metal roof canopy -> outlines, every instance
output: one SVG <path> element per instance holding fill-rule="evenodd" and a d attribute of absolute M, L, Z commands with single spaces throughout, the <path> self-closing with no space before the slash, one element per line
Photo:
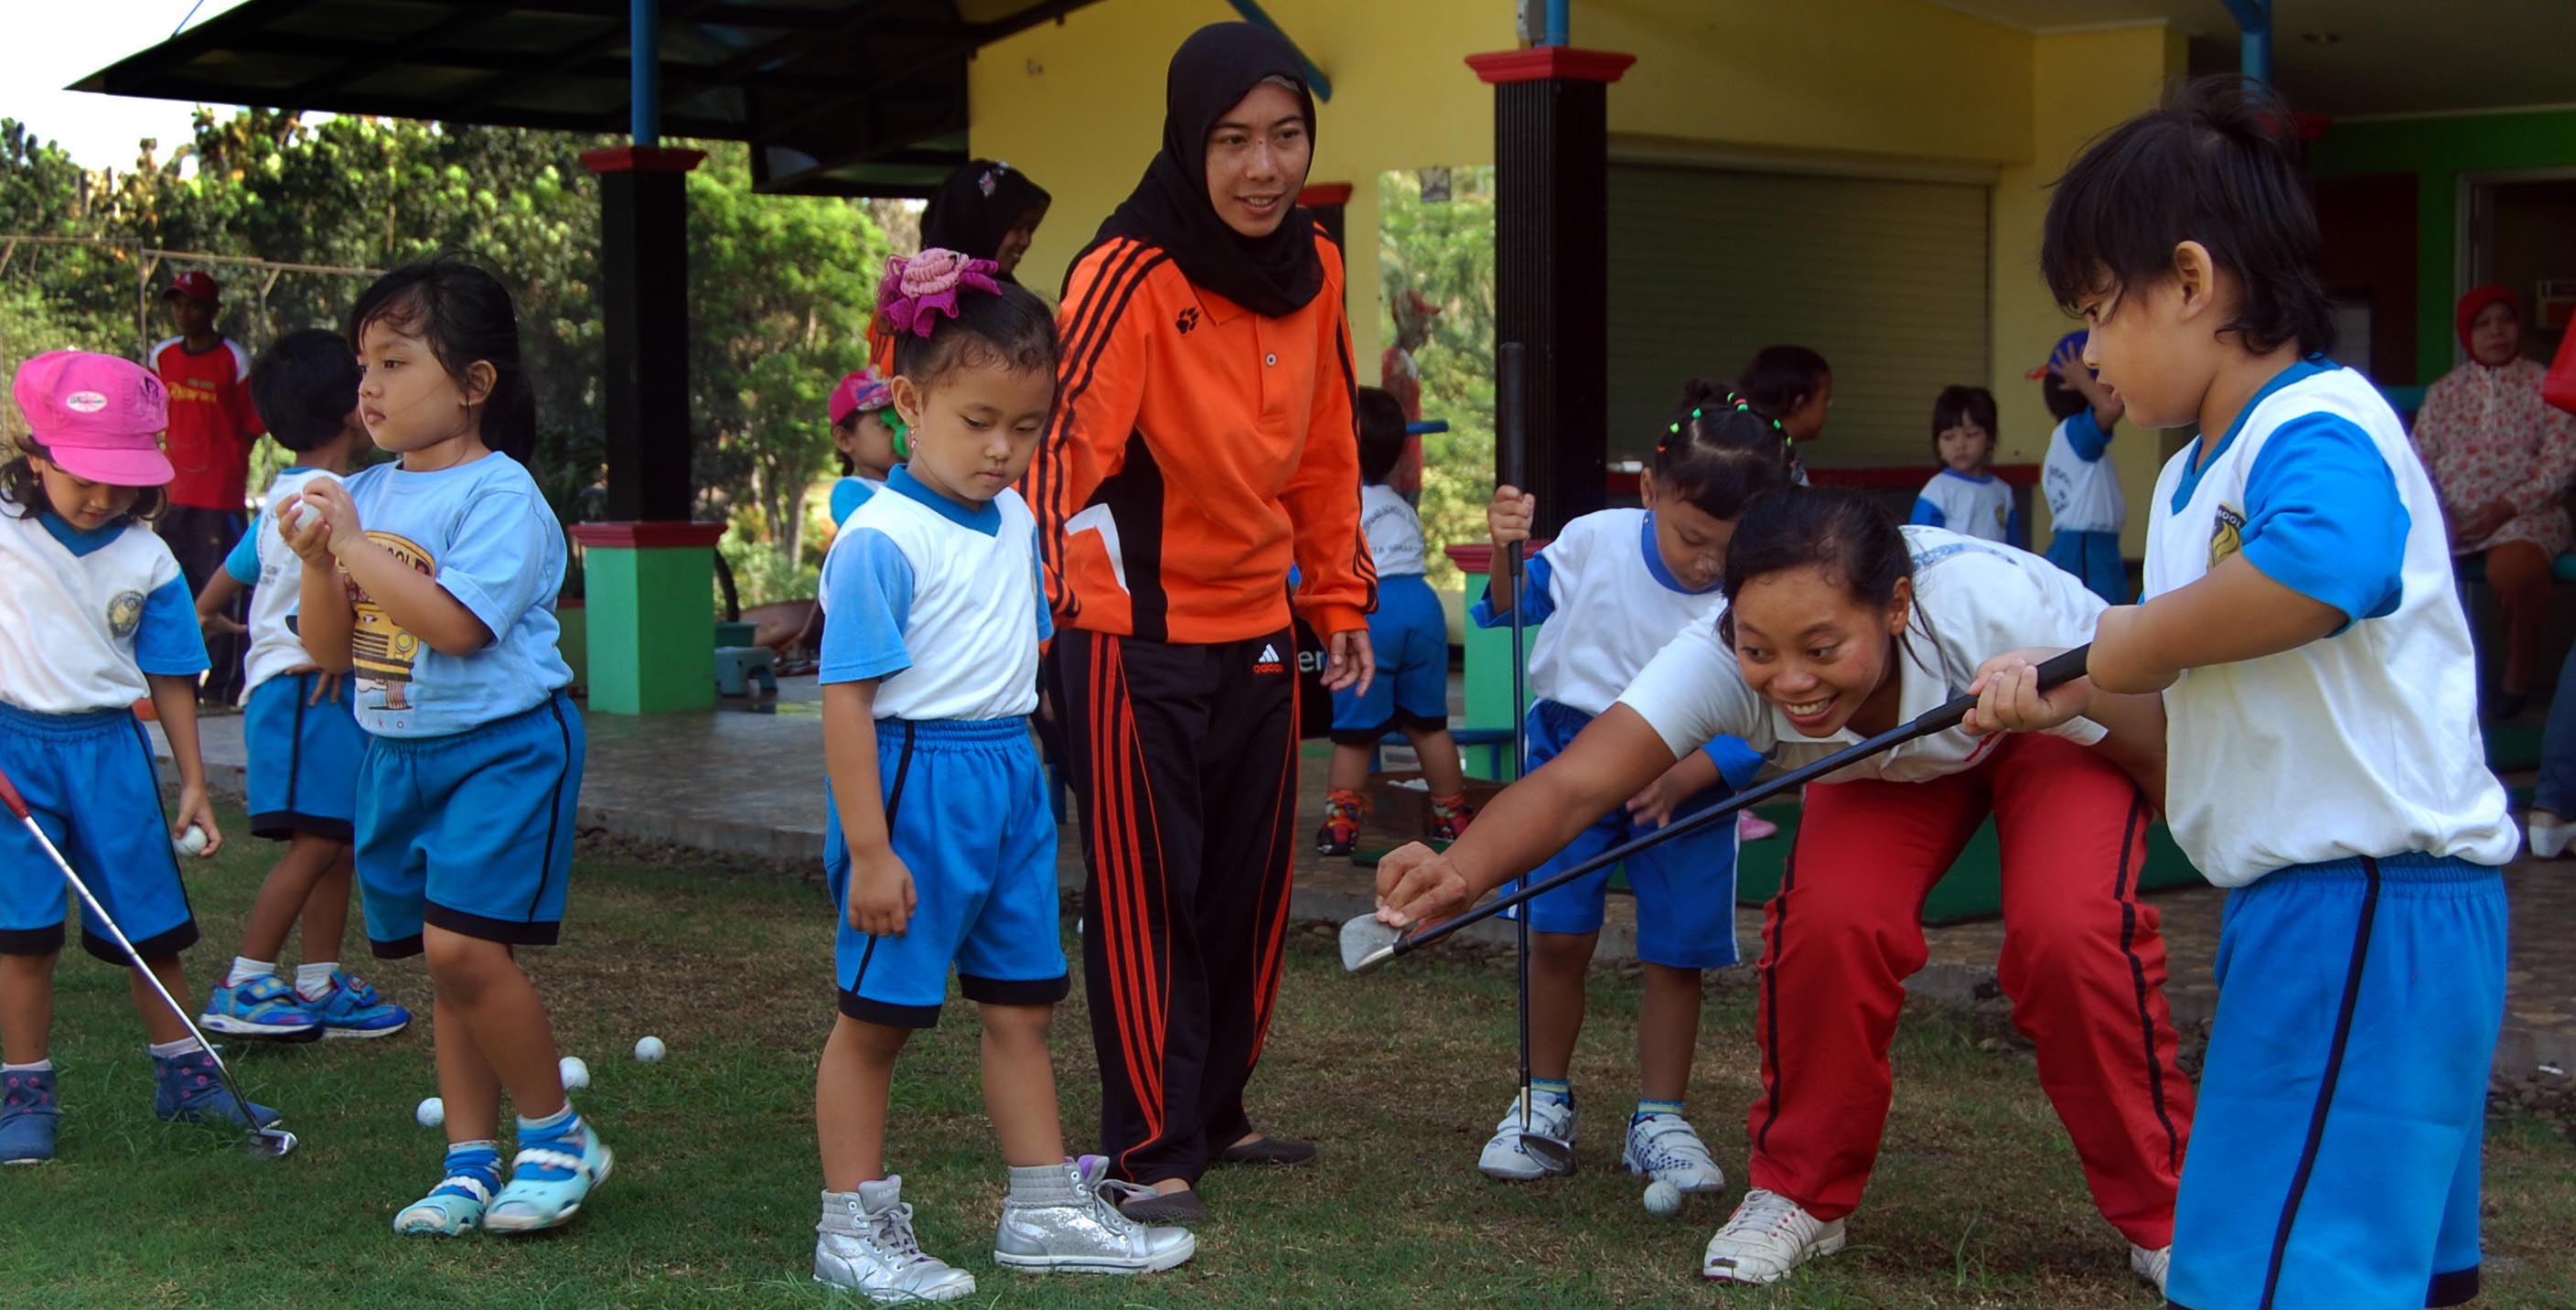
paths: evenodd
<path fill-rule="evenodd" d="M 1094 0 L 661 0 L 659 66 L 661 129 L 672 136 L 748 141 L 756 189 L 771 193 L 923 197 L 967 157 L 967 62 L 981 46 L 1087 5 Z M 77 82 L 71 89 L 119 95 L 488 125 L 625 134 L 630 123 L 629 0 L 252 0 Z"/>

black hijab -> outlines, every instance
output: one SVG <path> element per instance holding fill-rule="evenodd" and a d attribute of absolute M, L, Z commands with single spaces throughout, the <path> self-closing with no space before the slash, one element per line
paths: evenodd
<path fill-rule="evenodd" d="M 1051 204 L 1050 194 L 1008 164 L 976 159 L 952 172 L 931 195 L 921 221 L 921 248 L 945 248 L 979 259 L 995 259 L 1005 236 L 1031 209 L 1043 210 Z"/>
<path fill-rule="evenodd" d="M 1162 147 L 1131 194 L 1102 225 L 1093 244 L 1122 237 L 1148 242 L 1168 252 L 1191 283 L 1268 317 L 1284 316 L 1307 305 L 1321 289 L 1323 276 L 1312 215 L 1294 208 L 1271 234 L 1258 239 L 1244 238 L 1227 225 L 1213 207 L 1205 179 L 1206 142 L 1214 125 L 1261 82 L 1278 76 L 1294 87 L 1313 140 L 1316 116 L 1297 51 L 1281 34 L 1245 22 L 1203 26 L 1179 47 L 1169 65 Z"/>

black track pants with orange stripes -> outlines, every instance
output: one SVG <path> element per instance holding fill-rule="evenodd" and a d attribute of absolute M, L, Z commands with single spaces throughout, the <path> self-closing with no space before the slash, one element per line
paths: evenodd
<path fill-rule="evenodd" d="M 1101 1147 L 1117 1176 L 1138 1182 L 1200 1178 L 1213 1154 L 1252 1130 L 1242 1097 L 1266 1036 L 1279 974 L 1293 854 L 1297 769 L 1295 650 L 1288 628 L 1270 637 L 1216 645 L 1181 645 L 1067 629 L 1053 646 L 1072 783 L 1080 800 L 1085 863 L 1084 962 L 1095 1047 L 1103 1081 Z"/>

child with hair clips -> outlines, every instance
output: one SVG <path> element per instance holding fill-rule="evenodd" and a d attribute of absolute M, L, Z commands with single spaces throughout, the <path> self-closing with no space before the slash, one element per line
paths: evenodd
<path fill-rule="evenodd" d="M 1057 335 L 1049 310 L 1028 291 L 999 281 L 995 264 L 936 249 L 891 261 L 878 299 L 880 328 L 895 335 L 891 400 L 914 439 L 910 459 L 852 517 L 825 560 L 822 602 L 830 609 L 822 665 L 827 782 L 826 874 L 842 920 L 835 952 L 838 1011 L 815 1081 L 818 1143 L 824 1181 L 813 1277 L 881 1302 L 958 1300 L 975 1292 L 974 1276 L 923 1252 L 884 1152 L 894 1065 L 911 1032 L 937 1023 L 952 965 L 983 1023 L 983 1093 L 1009 1176 L 992 1256 L 1005 1269 L 1135 1274 L 1177 1267 L 1196 1249 L 1186 1230 L 1145 1227 L 1119 1212 L 1112 1197 L 1146 1189 L 1108 1179 L 1101 1157 L 1066 1160 L 1047 1037 L 1054 1007 L 1070 988 L 1058 917 L 1055 829 L 1030 732 L 1039 644 L 1054 631 L 1036 567 L 1035 518 L 1012 485 L 1026 469 L 1055 404 Z"/>
<path fill-rule="evenodd" d="M 434 987 L 433 1034 L 448 1144 L 441 1182 L 394 1217 L 396 1233 L 454 1236 L 476 1228 L 515 1235 L 568 1222 L 611 1171 L 613 1155 L 565 1097 L 549 1015 L 515 951 L 559 940 L 586 744 L 553 614 L 568 554 L 562 530 L 525 465 L 536 437 L 533 393 L 521 365 L 517 319 L 509 294 L 490 272 L 446 258 L 397 268 L 366 289 L 352 310 L 350 335 L 363 371 L 358 407 L 374 444 L 400 457 L 341 481 L 316 477 L 275 510 L 303 564 L 298 625 L 305 648 L 323 670 L 354 674 L 356 716 L 370 736 L 357 775 L 356 861 L 370 943 L 380 958 L 425 954 Z M 519 1114 L 512 1176 L 502 1185 L 497 1140 L 503 1093 Z"/>
<path fill-rule="evenodd" d="M 1790 480 L 1798 486 L 1809 482 L 1804 464 L 1795 451 L 1798 443 L 1820 439 L 1831 409 L 1834 385 L 1830 366 L 1819 353 L 1805 346 L 1782 344 L 1763 348 L 1750 359 L 1734 383 L 1733 392 L 1764 417 L 1777 421 L 1786 451 Z"/>
<path fill-rule="evenodd" d="M 288 546 L 277 514 L 264 507 L 195 602 L 199 619 L 210 631 L 239 629 L 248 635 L 244 729 L 249 756 L 247 788 L 252 834 L 289 845 L 262 884 L 233 963 L 210 993 L 199 1024 L 210 1032 L 287 1041 L 391 1036 L 407 1026 L 410 1014 L 337 964 L 354 888 L 353 839 L 357 774 L 367 738 L 355 719 L 347 680 L 316 668 L 292 627 L 303 563 Z M 360 369 L 345 336 L 313 328 L 278 339 L 250 369 L 251 395 L 277 443 L 296 456 L 264 492 L 264 505 L 280 505 L 315 478 L 344 476 L 372 444 L 357 409 Z M 304 957 L 291 982 L 278 977 L 278 958 L 300 914 Z M 225 617 L 236 594 L 254 585 L 251 624 L 244 630 Z"/>
<path fill-rule="evenodd" d="M 2479 1169 L 2487 1086 L 2505 998 L 2507 911 L 2501 868 L 2517 851 L 2505 795 L 2480 754 L 2474 664 L 2438 498 L 2397 417 L 2367 378 L 2331 362 L 2332 306 L 2319 281 L 2320 234 L 2286 107 L 2259 85 L 2231 76 L 2202 79 L 2092 144 L 2055 186 L 2040 261 L 2054 295 L 2090 328 L 2083 357 L 2142 427 L 2198 426 L 2199 436 L 2166 465 L 2152 499 L 2142 604 L 2105 609 L 2091 635 L 2090 693 L 2159 693 L 2174 745 L 2168 812 L 2176 840 L 2211 882 L 2230 889 L 2217 957 L 2219 1001 L 2199 1089 L 2204 1115 L 2181 1181 L 2169 1299 L 2188 1310 L 2318 1307 L 2389 1310 L 2461 1304 L 2479 1289 Z M 2040 728 L 2086 711 L 2086 684 L 2036 696 L 2031 653 L 1997 661 L 1983 681 L 1988 710 L 2006 727 Z"/>
<path fill-rule="evenodd" d="M 1998 437 L 1996 401 L 1986 388 L 1956 385 L 1945 388 L 1936 399 L 1932 420 L 1933 450 L 1943 468 L 1924 486 L 1909 520 L 1916 525 L 1944 527 L 1968 536 L 2024 548 L 2027 540 L 2009 486 L 1992 473 L 1993 457 Z"/>
<path fill-rule="evenodd" d="M 30 435 L 0 469 L 0 763 L 48 837 L 79 873 L 159 982 L 184 1006 L 187 982 L 178 955 L 199 938 L 168 835 L 200 829 L 210 857 L 223 843 L 206 791 L 195 714 L 197 680 L 209 663 L 178 563 L 149 526 L 174 470 L 158 444 L 167 422 L 167 395 L 159 379 L 130 361 L 63 350 L 31 358 L 17 370 L 12 392 Z M 40 1164 L 54 1158 L 59 1110 L 57 1075 L 48 1055 L 54 1005 L 53 971 L 63 944 L 71 890 L 22 824 L 0 825 L 0 1165 Z M 154 1110 L 162 1119 L 274 1124 L 276 1111 L 235 1101 L 182 1023 L 138 973 L 130 982 L 154 1065 Z M 130 707 L 148 694 L 163 726 L 182 783 L 176 825 L 165 828 L 152 746 Z M 130 969 L 130 963 L 84 906 L 82 945 L 95 958 Z"/>
<path fill-rule="evenodd" d="M 1332 692 L 1334 751 L 1328 779 L 1325 820 L 1316 838 L 1320 854 L 1349 856 L 1365 814 L 1364 786 L 1373 752 L 1388 730 L 1400 725 L 1422 762 L 1423 778 L 1430 791 L 1425 836 L 1432 841 L 1454 840 L 1471 819 L 1457 746 L 1447 727 L 1447 623 L 1437 596 L 1423 579 L 1425 547 L 1419 520 L 1412 506 L 1384 482 L 1404 452 L 1407 425 L 1401 405 L 1384 389 L 1362 387 L 1355 403 L 1362 481 L 1362 527 L 1379 579 L 1379 604 L 1368 620 L 1379 674 L 1365 687 Z"/>
<path fill-rule="evenodd" d="M 2102 695 L 2054 734 L 1998 740 L 1952 729 L 1863 760 L 1808 786 L 1789 874 L 1765 911 L 1758 1030 L 1763 1092 L 1748 1112 L 1750 1189 L 1703 1253 L 1709 1280 L 1767 1285 L 1846 1245 L 1846 1220 L 1864 1196 L 1894 1093 L 1889 1051 L 1910 976 L 1925 964 L 1922 900 L 1990 814 L 2001 838 L 2005 933 L 1998 973 L 2016 1027 L 2036 1044 L 2039 1080 L 2071 1137 L 2099 1211 L 2129 1244 L 2129 1268 L 2161 1289 L 2173 1233 L 2173 1194 L 2191 1127 L 2190 1088 L 2177 1067 L 2156 909 L 2136 896 L 2147 823 L 2164 776 L 2162 726 L 2153 697 Z M 1539 864 L 1573 836 L 1722 735 L 1738 736 L 1778 768 L 1808 764 L 1911 720 L 1960 694 L 1992 655 L 2088 633 L 2101 602 L 2038 557 L 1936 528 L 1899 525 L 1859 493 L 1821 488 L 1761 496 L 1743 512 L 1724 554 L 1724 605 L 1678 634 L 1563 752 L 1492 800 L 1447 853 L 1407 846 L 1380 863 L 1381 918 L 1400 925 L 1438 923 Z M 1989 1181 L 1964 1173 L 1962 1200 Z"/>
<path fill-rule="evenodd" d="M 1678 632 L 1723 605 L 1717 586 L 1736 520 L 1757 497 L 1787 486 L 1780 426 L 1731 394 L 1696 378 L 1689 384 L 1641 482 L 1642 509 L 1609 509 L 1573 519 L 1524 569 L 1526 595 L 1516 596 L 1500 560 L 1472 617 L 1487 628 L 1518 620 L 1540 626 L 1529 659 L 1528 765 L 1535 770 L 1559 754 Z M 1683 1113 L 1700 1012 L 1702 971 L 1737 962 L 1734 911 L 1735 822 L 1727 819 L 1643 853 L 1624 866 L 1638 901 L 1637 951 L 1647 977 L 1639 1027 L 1640 1098 L 1627 1126 L 1621 1161 L 1628 1170 L 1691 1192 L 1720 1191 L 1725 1178 Z M 1530 1122 L 1534 1133 L 1570 1143 L 1577 1123 L 1569 1068 L 1583 1019 L 1585 976 L 1604 920 L 1606 871 L 1531 901 Z M 1752 779 L 1762 760 L 1737 737 L 1715 737 L 1632 787 L 1624 802 L 1565 832 L 1552 857 L 1529 874 L 1539 879 L 1713 802 Z M 1532 1180 L 1557 1172 L 1523 1146 L 1520 1098 L 1516 1094 L 1479 1158 L 1479 1170 L 1501 1180 Z M 1497 545 L 1527 540 L 1536 498 L 1505 485 L 1488 508 L 1489 528 Z"/>
<path fill-rule="evenodd" d="M 851 514 L 884 485 L 892 469 L 905 459 L 905 438 L 899 416 L 891 408 L 891 391 L 876 367 L 846 375 L 834 389 L 827 410 L 842 476 L 834 485 L 829 495 L 829 511 L 836 528 L 846 523 Z"/>
<path fill-rule="evenodd" d="M 2115 606 L 2129 597 L 2120 543 L 2126 508 L 2116 470 L 2107 457 L 2114 426 L 2125 411 L 2121 398 L 2102 386 L 2083 358 L 2086 334 L 2079 330 L 2060 339 L 2047 364 L 2030 375 L 2042 380 L 2044 400 L 2056 422 L 2043 462 L 2042 487 L 2050 508 L 2053 535 L 2045 558 L 2081 579 L 2088 588 Z"/>

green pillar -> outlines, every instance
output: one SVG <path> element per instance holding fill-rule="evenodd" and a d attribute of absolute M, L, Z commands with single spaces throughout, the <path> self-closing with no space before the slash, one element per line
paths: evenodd
<path fill-rule="evenodd" d="M 1493 546 L 1480 542 L 1449 546 L 1446 553 L 1465 573 L 1464 674 L 1463 727 L 1478 729 L 1509 729 L 1515 727 L 1510 627 L 1478 628 L 1471 613 L 1485 593 Z M 1509 749 L 1494 753 L 1471 749 L 1464 754 L 1467 776 L 1505 782 L 1513 778 Z M 1537 627 L 1525 627 L 1522 634 L 1525 663 L 1538 634 Z"/>
<path fill-rule="evenodd" d="M 573 525 L 571 535 L 584 546 L 590 711 L 594 713 L 641 714 L 710 709 L 715 703 L 713 624 L 714 546 L 725 530 L 722 524 L 646 522 Z"/>

